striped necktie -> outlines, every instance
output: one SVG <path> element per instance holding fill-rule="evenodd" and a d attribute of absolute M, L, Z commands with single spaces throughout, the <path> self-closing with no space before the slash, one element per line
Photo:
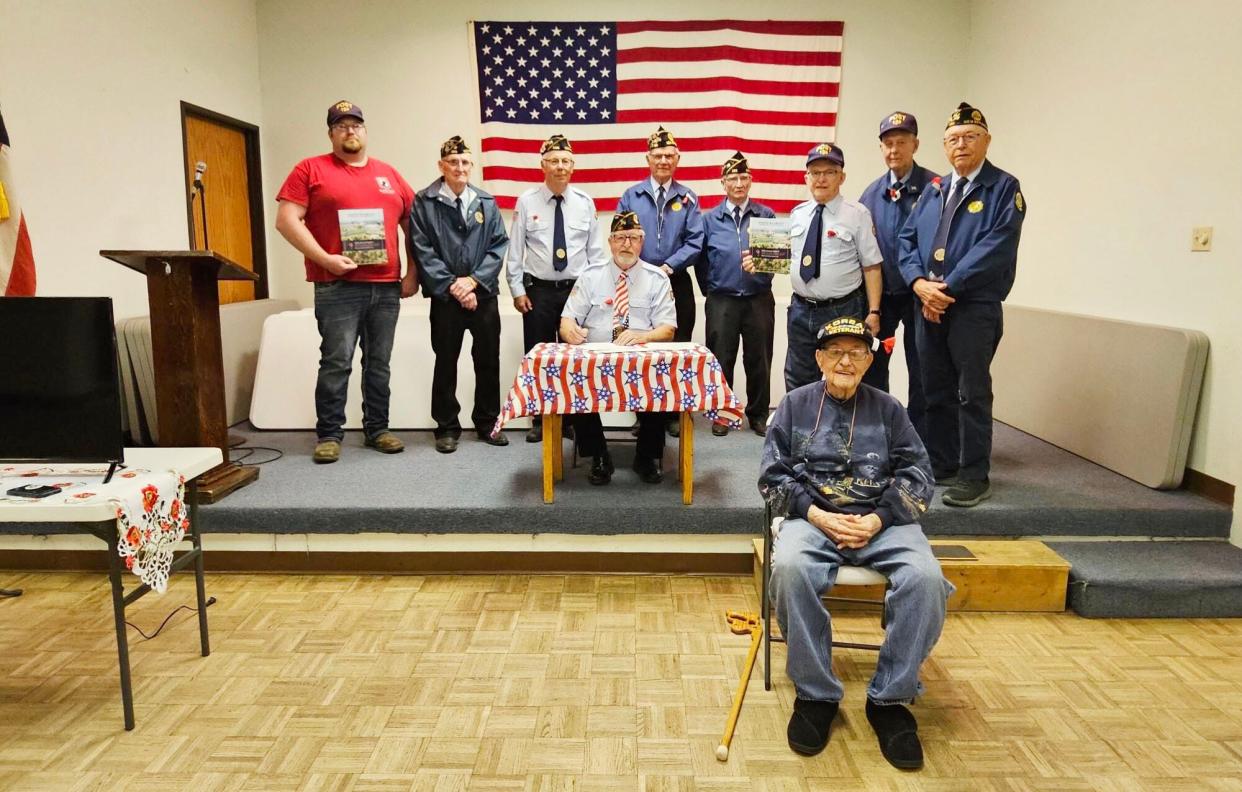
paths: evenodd
<path fill-rule="evenodd" d="M 622 272 L 617 280 L 614 303 L 613 338 L 617 337 L 621 331 L 629 328 L 629 319 L 628 312 L 629 308 L 628 295 L 628 273 Z"/>

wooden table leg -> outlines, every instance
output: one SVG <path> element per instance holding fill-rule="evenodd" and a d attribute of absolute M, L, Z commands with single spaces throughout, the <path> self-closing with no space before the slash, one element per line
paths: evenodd
<path fill-rule="evenodd" d="M 679 452 L 679 473 L 682 485 L 683 504 L 688 505 L 692 504 L 693 490 L 694 425 L 690 411 L 684 411 L 680 413 Z"/>
<path fill-rule="evenodd" d="M 556 415 L 547 417 L 553 418 L 554 460 L 554 477 L 555 481 L 563 481 L 564 477 L 563 452 L 563 426 L 564 416 L 557 414 Z"/>
<path fill-rule="evenodd" d="M 542 446 L 542 467 L 543 501 L 547 503 L 554 503 L 553 485 L 555 470 L 555 444 L 560 440 L 556 417 L 547 414 L 544 419 Z"/>

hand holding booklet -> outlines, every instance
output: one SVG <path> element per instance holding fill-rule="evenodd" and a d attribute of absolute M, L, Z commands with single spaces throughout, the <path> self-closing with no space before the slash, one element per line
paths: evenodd
<path fill-rule="evenodd" d="M 789 219 L 767 218 L 751 218 L 749 225 L 749 248 L 756 273 L 788 274 L 790 270 L 791 254 L 791 227 Z"/>

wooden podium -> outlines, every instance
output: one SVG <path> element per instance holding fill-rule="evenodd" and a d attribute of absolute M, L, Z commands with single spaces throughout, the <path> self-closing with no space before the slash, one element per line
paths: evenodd
<path fill-rule="evenodd" d="M 217 280 L 258 280 L 258 276 L 213 251 L 172 251 L 100 250 L 100 255 L 147 276 L 156 390 L 159 442 L 163 447 L 216 447 L 222 450 L 223 463 L 197 477 L 200 502 L 211 503 L 258 478 L 259 469 L 230 462 L 224 389 Z"/>

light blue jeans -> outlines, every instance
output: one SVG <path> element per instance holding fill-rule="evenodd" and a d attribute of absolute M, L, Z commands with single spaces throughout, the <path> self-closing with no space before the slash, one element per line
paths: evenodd
<path fill-rule="evenodd" d="M 875 673 L 866 692 L 869 699 L 881 704 L 909 703 L 923 690 L 917 674 L 940 635 L 946 615 L 947 601 L 956 588 L 946 580 L 919 524 L 893 525 L 881 531 L 863 548 L 838 550 L 831 539 L 804 519 L 790 518 L 783 523 L 773 553 L 771 590 L 780 629 L 787 641 L 787 674 L 794 684 L 798 699 L 838 702 L 845 690 L 831 668 L 831 619 L 820 598 L 834 586 L 839 566 L 843 563 L 873 568 L 890 579 L 886 599 L 888 622 Z"/>

